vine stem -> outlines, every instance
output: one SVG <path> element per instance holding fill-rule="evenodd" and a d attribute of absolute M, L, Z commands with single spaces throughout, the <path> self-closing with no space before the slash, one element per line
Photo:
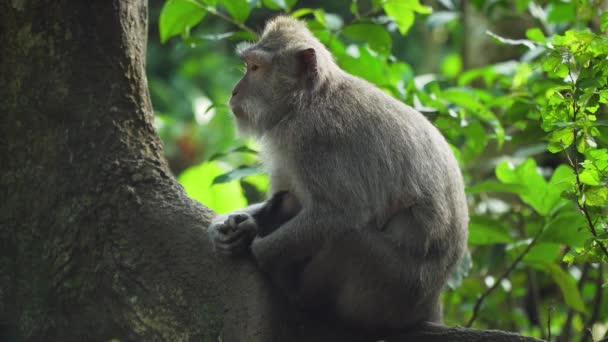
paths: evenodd
<path fill-rule="evenodd" d="M 576 185 L 578 192 L 578 196 L 580 196 L 580 202 L 577 198 L 576 202 L 577 206 L 584 216 L 589 230 L 593 236 L 595 241 L 606 257 L 608 258 L 608 250 L 601 241 L 598 241 L 598 235 L 594 224 L 588 209 L 584 195 L 584 185 L 580 179 L 580 175 L 578 159 L 578 155 L 576 150 L 578 130 L 576 126 L 573 130 L 574 140 L 573 138 L 574 162 L 571 158 L 568 152 L 564 151 L 568 160 L 573 168 L 575 173 Z M 571 91 L 573 115 L 573 122 L 575 123 L 580 110 L 575 95 L 577 89 L 575 80 L 571 68 L 570 64 L 568 64 L 568 72 L 572 84 Z"/>
<path fill-rule="evenodd" d="M 500 284 L 502 280 L 507 278 L 510 274 L 521 261 L 529 252 L 536 243 L 538 239 L 541 235 L 544 229 L 540 229 L 531 242 L 524 250 L 512 263 L 506 271 L 496 280 L 494 284 L 483 293 L 477 300 L 474 306 L 472 315 L 468 322 L 464 325 L 468 328 L 471 327 L 473 323 L 477 317 L 479 310 L 482 304 L 486 297 L 494 291 Z"/>

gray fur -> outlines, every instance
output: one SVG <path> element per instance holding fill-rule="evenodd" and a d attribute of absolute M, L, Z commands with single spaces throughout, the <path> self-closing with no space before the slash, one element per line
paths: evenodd
<path fill-rule="evenodd" d="M 247 244 L 251 241 L 251 250 L 261 269 L 269 274 L 299 305 L 330 311 L 345 321 L 371 328 L 402 328 L 420 321 L 441 321 L 439 294 L 466 249 L 468 214 L 461 173 L 449 146 L 437 129 L 420 113 L 389 96 L 372 84 L 346 73 L 337 66 L 329 52 L 308 30 L 302 22 L 279 16 L 268 23 L 259 42 L 242 49 L 240 53 L 244 60 L 258 51 L 272 55 L 272 63 L 246 73 L 231 101 L 239 129 L 256 137 L 262 142 L 264 163 L 271 177 L 271 192 L 285 191 L 293 193 L 303 207 L 295 216 L 269 235 L 252 237 L 232 221 L 233 233 L 223 234 L 230 215 L 218 218 L 208 230 L 219 249 L 232 250 L 226 240 Z M 303 75 L 297 53 L 310 48 L 315 50 L 317 66 L 314 75 Z M 245 215 L 252 215 L 264 205 L 244 209 Z M 284 275 L 295 269 L 297 273 L 291 278 Z"/>

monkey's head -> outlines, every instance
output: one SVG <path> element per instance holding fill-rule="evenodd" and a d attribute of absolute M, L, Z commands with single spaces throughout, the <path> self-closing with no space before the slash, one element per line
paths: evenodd
<path fill-rule="evenodd" d="M 322 84 L 331 78 L 331 74 L 339 70 L 327 49 L 312 34 L 306 27 L 304 23 L 285 16 L 279 16 L 267 23 L 259 41 L 254 44 L 240 45 L 236 52 L 246 65 L 246 73 L 233 90 L 230 105 L 232 110 L 235 115 L 239 132 L 257 135 L 261 135 L 292 112 L 304 96 L 312 94 Z"/>

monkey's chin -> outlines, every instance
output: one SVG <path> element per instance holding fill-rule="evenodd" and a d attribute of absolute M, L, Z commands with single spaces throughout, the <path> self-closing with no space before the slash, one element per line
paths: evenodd
<path fill-rule="evenodd" d="M 241 106 L 231 106 L 231 110 L 237 119 L 244 120 L 246 120 L 247 116 L 245 112 Z"/>
<path fill-rule="evenodd" d="M 243 137 L 251 137 L 255 135 L 252 129 L 245 120 L 239 120 L 237 117 L 236 122 L 237 132 L 238 136 Z"/>

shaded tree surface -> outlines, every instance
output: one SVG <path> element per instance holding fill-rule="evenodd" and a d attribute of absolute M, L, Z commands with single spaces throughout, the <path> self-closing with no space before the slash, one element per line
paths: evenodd
<path fill-rule="evenodd" d="M 0 3 L 0 113 L 0 290 L 0 339 L 31 341 L 137 340 L 160 341 L 254 341 L 367 341 L 355 331 L 336 327 L 330 322 L 319 322 L 298 312 L 283 302 L 249 260 L 226 260 L 214 256 L 204 230 L 214 213 L 187 197 L 170 172 L 163 158 L 161 144 L 155 132 L 144 67 L 147 3 L 142 0 L 85 1 L 69 0 L 40 1 L 14 0 Z M 516 341 L 535 340 L 503 332 L 426 325 L 388 341 Z"/>

